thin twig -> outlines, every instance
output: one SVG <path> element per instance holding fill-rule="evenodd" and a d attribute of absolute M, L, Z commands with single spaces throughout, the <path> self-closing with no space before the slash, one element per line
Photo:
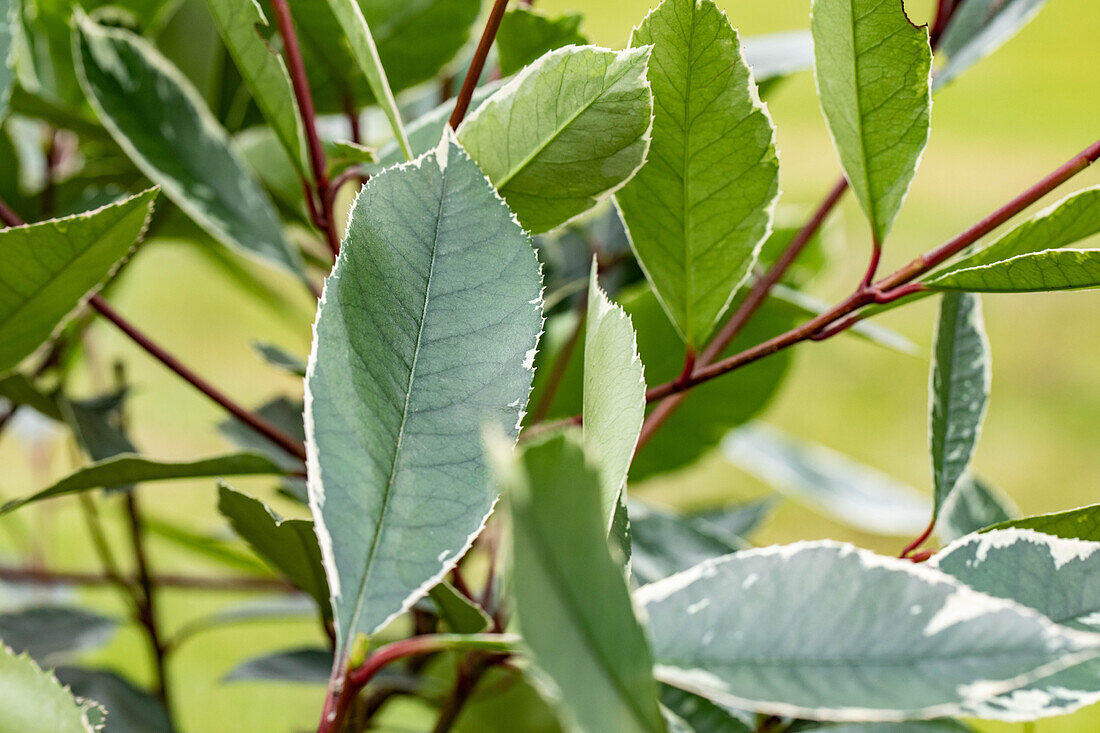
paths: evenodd
<path fill-rule="evenodd" d="M 282 579 L 245 576 L 195 576 L 175 574 L 160 574 L 153 576 L 154 583 L 159 587 L 194 590 L 237 592 L 241 591 L 280 592 L 287 593 L 298 592 L 294 586 Z M 45 570 L 35 567 L 0 566 L 0 582 L 19 583 L 48 586 L 57 585 L 96 586 L 110 585 L 115 582 L 105 573 Z M 138 583 L 137 576 L 123 576 L 126 583 L 133 585 Z"/>
<path fill-rule="evenodd" d="M 484 69 L 485 63 L 505 12 L 508 0 L 495 0 L 484 30 L 457 98 L 454 110 L 449 120 L 449 124 L 452 129 L 457 129 L 467 113 L 474 91 Z"/>

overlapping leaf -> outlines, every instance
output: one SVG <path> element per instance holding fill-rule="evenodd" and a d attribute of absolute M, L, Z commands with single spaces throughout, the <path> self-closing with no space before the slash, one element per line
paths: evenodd
<path fill-rule="evenodd" d="M 1077 539 L 1100 542 L 1100 503 L 1063 512 L 1040 515 L 999 523 L 989 529 L 1006 529 L 1010 528 L 1029 529 L 1046 534 L 1064 538 Z"/>
<path fill-rule="evenodd" d="M 520 6 L 508 10 L 503 17 L 495 40 L 501 74 L 508 77 L 531 63 L 547 52 L 568 45 L 584 45 L 589 41 L 578 31 L 583 17 L 577 13 L 569 13 L 553 17 L 535 8 Z"/>
<path fill-rule="evenodd" d="M 945 542 L 951 542 L 965 535 L 1011 520 L 1018 515 L 1018 511 L 1009 498 L 993 486 L 969 474 L 960 480 L 941 507 L 935 528 L 938 536 Z"/>
<path fill-rule="evenodd" d="M 947 62 L 939 68 L 935 77 L 935 86 L 942 86 L 957 77 L 982 58 L 991 53 L 1008 40 L 1042 8 L 1047 0 L 966 0 L 965 4 L 959 3 L 940 41 L 938 51 L 947 57 Z"/>
<path fill-rule="evenodd" d="M 172 729 L 172 723 L 163 703 L 155 696 L 137 687 L 127 679 L 110 670 L 63 667 L 54 671 L 58 679 L 69 688 L 74 695 L 87 700 L 94 700 L 106 710 L 109 724 L 106 729 L 110 733 L 163 733 Z"/>
<path fill-rule="evenodd" d="M 975 292 L 1041 292 L 1092 288 L 1100 286 L 1100 250 L 1057 249 L 1022 255 L 985 265 L 956 270 L 932 279 L 927 283 L 928 287 L 938 290 L 955 290 Z"/>
<path fill-rule="evenodd" d="M 93 703 L 78 703 L 51 673 L 42 671 L 28 655 L 18 656 L 0 643 L 0 730 L 13 733 L 24 731 L 49 731 L 53 733 L 94 733 L 102 728 L 92 720 L 102 720 L 102 709 Z"/>

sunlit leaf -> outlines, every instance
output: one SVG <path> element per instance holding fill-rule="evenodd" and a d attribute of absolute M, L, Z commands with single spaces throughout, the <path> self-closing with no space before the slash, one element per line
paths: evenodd
<path fill-rule="evenodd" d="M 981 266 L 956 270 L 935 278 L 927 283 L 928 287 L 938 290 L 958 290 L 976 292 L 1041 292 L 1092 288 L 1100 286 L 1100 250 L 1057 249 L 1023 255 Z"/>
<path fill-rule="evenodd" d="M 947 62 L 938 69 L 935 78 L 935 86 L 942 86 L 957 77 L 975 63 L 994 51 L 1013 36 L 1042 8 L 1047 0 L 967 0 L 959 3 L 939 43 L 938 53 L 947 57 Z"/>
<path fill-rule="evenodd" d="M 1029 529 L 1046 534 L 1069 539 L 1079 539 L 1100 542 L 1100 503 L 1063 512 L 1038 515 L 999 523 L 987 529 L 1006 529 L 1010 528 Z"/>
<path fill-rule="evenodd" d="M 458 592 L 456 588 L 447 581 L 443 581 L 432 588 L 429 595 L 436 606 L 441 617 L 453 632 L 467 634 L 480 633 L 492 627 L 492 619 L 475 603 Z"/>
<path fill-rule="evenodd" d="M 0 644 L 0 729 L 6 733 L 21 733 L 31 731 L 49 731 L 53 733 L 93 733 L 101 729 L 91 720 L 102 720 L 102 710 L 93 703 L 78 703 L 51 673 L 42 671 L 28 655 L 17 656 L 8 648 Z"/>
<path fill-rule="evenodd" d="M 967 473 L 962 477 L 941 507 L 936 524 L 936 534 L 945 542 L 951 542 L 965 535 L 1011 520 L 1020 514 L 1009 498 L 993 486 Z"/>
<path fill-rule="evenodd" d="M 589 42 L 579 30 L 583 17 L 578 13 L 567 13 L 554 17 L 538 9 L 521 5 L 508 10 L 503 17 L 495 40 L 501 74 L 508 77 L 533 62 L 545 53 L 567 45 L 584 45 Z"/>

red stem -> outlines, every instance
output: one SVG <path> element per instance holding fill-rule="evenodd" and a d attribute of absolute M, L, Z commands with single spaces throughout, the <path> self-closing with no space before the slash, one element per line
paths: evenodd
<path fill-rule="evenodd" d="M 484 68 L 487 57 L 498 30 L 506 8 L 508 0 L 495 0 L 493 7 L 456 101 L 455 107 L 449 121 L 451 129 L 457 129 L 467 113 L 472 97 Z"/>
<path fill-rule="evenodd" d="M 296 592 L 296 588 L 284 580 L 271 578 L 242 576 L 243 577 L 195 576 L 172 574 L 159 574 L 151 577 L 158 587 L 169 587 L 193 590 L 224 591 L 251 591 Z M 57 585 L 101 586 L 112 584 L 115 580 L 103 573 L 52 571 L 31 567 L 16 567 L 0 566 L 0 580 L 10 583 L 25 583 L 50 586 Z M 138 583 L 137 577 L 131 577 L 124 580 L 131 585 Z"/>
<path fill-rule="evenodd" d="M 900 558 L 906 558 L 924 543 L 930 537 L 934 530 L 935 524 L 934 518 L 922 533 L 905 547 L 899 555 Z"/>

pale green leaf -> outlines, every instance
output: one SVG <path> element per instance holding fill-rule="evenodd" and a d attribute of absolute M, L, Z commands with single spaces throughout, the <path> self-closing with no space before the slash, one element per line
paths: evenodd
<path fill-rule="evenodd" d="M 810 69 L 813 63 L 813 36 L 808 30 L 797 30 L 747 37 L 741 40 L 747 62 L 752 71 L 754 80 L 759 84 Z"/>
<path fill-rule="evenodd" d="M 307 158 L 299 108 L 282 55 L 274 51 L 267 39 L 269 24 L 257 0 L 206 0 L 219 32 L 255 102 L 270 125 L 288 157 L 303 178 L 312 181 L 312 171 Z"/>
<path fill-rule="evenodd" d="M 255 557 L 251 552 L 239 547 L 222 533 L 214 534 L 193 529 L 179 523 L 155 517 L 145 516 L 143 520 L 143 526 L 148 534 L 173 545 L 186 553 L 212 561 L 222 566 L 255 575 L 271 575 L 269 567 Z"/>
<path fill-rule="evenodd" d="M 979 438 L 987 409 L 991 382 L 991 361 L 989 343 L 985 332 L 980 297 L 969 293 L 947 293 L 942 298 L 936 329 L 930 386 L 930 445 L 934 491 L 933 519 L 937 516 L 968 468 Z"/>
<path fill-rule="evenodd" d="M 567 13 L 554 17 L 536 8 L 520 6 L 509 10 L 504 14 L 495 40 L 501 75 L 510 76 L 533 62 L 545 53 L 569 45 L 585 45 L 589 41 L 579 30 L 583 17 L 578 13 Z"/>
<path fill-rule="evenodd" d="M 645 606 L 660 680 L 728 706 L 779 715 L 841 721 L 888 721 L 949 715 L 1094 656 L 1100 648 L 1100 635 L 1068 629 L 1014 602 L 980 593 L 937 570 L 829 540 L 749 550 L 705 563 L 638 590 L 634 598 Z"/>
<path fill-rule="evenodd" d="M 489 446 L 501 492 L 508 497 L 512 513 L 513 559 L 512 587 L 519 624 L 535 663 L 552 678 L 583 731 L 664 732 L 665 726 L 657 705 L 657 688 L 651 672 L 652 663 L 645 635 L 634 613 L 622 570 L 608 553 L 607 526 L 600 504 L 600 476 L 587 461 L 578 437 L 571 433 L 554 435 L 513 455 L 506 441 L 499 437 Z"/>
<path fill-rule="evenodd" d="M 701 348 L 749 274 L 770 231 L 778 186 L 779 165 L 771 120 L 761 102 L 734 29 L 712 0 L 664 0 L 631 35 L 632 46 L 653 45 L 648 77 L 653 89 L 655 115 L 648 164 L 615 196 L 640 263 L 674 325 L 689 346 Z"/>
<path fill-rule="evenodd" d="M 230 143 L 228 136 L 192 85 L 148 42 L 129 31 L 97 25 L 78 11 L 73 38 L 81 84 L 92 107 L 115 141 L 145 175 L 160 185 L 168 197 L 206 231 L 222 242 L 301 274 L 302 264 L 296 249 L 287 241 L 269 197 L 255 182 Z"/>
<path fill-rule="evenodd" d="M 1016 602 L 1033 609 L 1055 622 L 1076 629 L 1096 632 L 1100 626 L 1100 543 L 1054 537 L 1029 530 L 1005 529 L 967 536 L 947 547 L 931 559 L 930 565 L 951 575 L 977 591 Z M 1066 714 L 1100 700 L 1100 660 L 1093 659 L 971 707 L 966 711 L 969 716 L 1006 720 L 1025 720 Z"/>
<path fill-rule="evenodd" d="M 959 3 L 939 42 L 938 53 L 947 57 L 947 62 L 940 67 L 935 76 L 935 86 L 942 86 L 957 77 L 975 63 L 994 51 L 1013 36 L 1040 11 L 1046 0 L 968 0 Z"/>
<path fill-rule="evenodd" d="M 943 542 L 951 542 L 964 536 L 1011 520 L 1019 514 L 1011 500 L 996 488 L 967 473 L 961 478 L 940 509 L 935 528 L 936 533 Z"/>
<path fill-rule="evenodd" d="M 529 240 L 481 172 L 448 131 L 435 151 L 372 178 L 357 197 L 337 266 L 326 282 L 307 378 L 306 419 L 309 452 L 309 492 L 333 597 L 340 659 L 345 658 L 357 633 L 372 633 L 424 595 L 450 569 L 477 535 L 496 498 L 484 466 L 479 432 L 484 422 L 495 424 L 515 435 L 530 387 L 535 350 L 542 323 L 539 267 Z"/>
<path fill-rule="evenodd" d="M 127 679 L 112 671 L 104 669 L 88 669 L 73 667 L 63 667 L 55 670 L 58 679 L 69 688 L 73 694 L 86 700 L 94 700 L 107 711 L 108 733 L 164 733 L 171 730 L 172 723 L 163 703 L 155 696 L 137 687 Z"/>
<path fill-rule="evenodd" d="M 869 320 L 861 320 L 845 331 L 867 341 L 902 354 L 913 356 L 919 352 L 918 347 L 909 339 L 896 331 Z M 777 283 L 771 290 L 770 297 L 797 309 L 802 316 L 815 317 L 828 311 L 833 305 L 805 293 Z"/>
<path fill-rule="evenodd" d="M 481 607 L 464 596 L 448 581 L 444 580 L 431 589 L 429 595 L 437 608 L 440 616 L 446 623 L 452 632 L 465 634 L 486 632 L 494 623 Z"/>
<path fill-rule="evenodd" d="M 1069 539 L 1079 539 L 1100 542 L 1100 503 L 1067 511 L 1033 516 L 1000 523 L 986 529 L 1006 529 L 1010 528 L 1029 529 L 1046 534 Z"/>
<path fill-rule="evenodd" d="M 901 0 L 814 0 L 811 23 L 815 49 L 815 73 L 821 105 L 846 175 L 870 223 L 875 241 L 883 243 L 901 208 L 929 137 L 931 104 L 930 71 L 932 57 L 926 28 L 914 26 L 907 18 Z"/>
<path fill-rule="evenodd" d="M 1092 288 L 1100 286 L 1100 250 L 1056 249 L 1022 255 L 985 265 L 957 270 L 935 278 L 926 283 L 928 287 L 938 290 L 956 290 L 976 292 L 1043 292 Z"/>
<path fill-rule="evenodd" d="M 136 196 L 91 212 L 0 231 L 0 373 L 8 371 L 47 339 L 62 320 L 92 291 L 96 290 L 111 274 L 119 261 L 127 255 L 143 235 L 150 216 L 157 189 L 151 189 Z"/>
<path fill-rule="evenodd" d="M 629 504 L 631 547 L 631 574 L 639 585 L 651 583 L 692 567 L 703 561 L 729 554 L 745 548 L 747 543 L 725 533 L 715 532 L 703 522 L 687 517 L 675 515 L 634 501 Z"/>
<path fill-rule="evenodd" d="M 157 461 L 134 455 L 121 455 L 91 464 L 62 479 L 49 487 L 29 496 L 9 501 L 0 508 L 0 515 L 8 513 L 26 504 L 60 496 L 101 488 L 108 488 L 149 481 L 154 481 L 239 475 L 280 475 L 287 472 L 266 457 L 255 453 L 234 453 L 191 461 Z"/>
<path fill-rule="evenodd" d="M 0 733 L 27 733 L 31 731 L 48 731 L 52 733 L 93 733 L 101 729 L 90 721 L 100 720 L 102 711 L 93 703 L 78 703 L 51 673 L 42 671 L 28 655 L 17 656 L 7 647 L 0 645 Z"/>
<path fill-rule="evenodd" d="M 583 433 L 586 451 L 596 458 L 601 480 L 600 494 L 602 517 L 609 528 L 622 491 L 641 428 L 646 408 L 644 369 L 638 354 L 634 330 L 629 316 L 618 306 L 612 303 L 598 284 L 596 263 L 594 259 L 590 277 L 584 352 Z"/>
<path fill-rule="evenodd" d="M 586 211 L 630 179 L 646 160 L 653 107 L 645 72 L 649 48 L 614 51 L 592 46 L 569 46 L 546 54 L 507 83 L 467 117 L 457 132 L 460 140 L 515 213 L 520 223 L 533 234 L 548 231 Z M 545 103 L 549 97 L 556 101 L 551 106 Z"/>
<path fill-rule="evenodd" d="M 64 656 L 100 647 L 111 639 L 119 624 L 117 619 L 75 607 L 53 606 L 35 606 L 0 614 L 0 641 L 17 653 L 25 652 L 41 663 Z"/>

